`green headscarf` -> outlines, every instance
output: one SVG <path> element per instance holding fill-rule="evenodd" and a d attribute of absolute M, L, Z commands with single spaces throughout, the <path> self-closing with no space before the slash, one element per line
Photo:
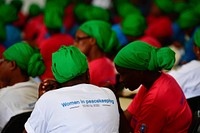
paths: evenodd
<path fill-rule="evenodd" d="M 118 66 L 131 69 L 140 70 L 147 70 L 156 71 L 164 69 L 169 70 L 173 67 L 175 60 L 175 54 L 171 49 L 167 47 L 159 48 L 154 47 L 144 42 L 140 41 L 135 41 L 130 43 L 120 50 L 114 59 L 114 63 Z"/>
<path fill-rule="evenodd" d="M 48 2 L 45 7 L 44 14 L 44 21 L 47 28 L 56 29 L 60 29 L 62 27 L 63 23 L 64 12 L 64 8 L 63 7 L 59 7 L 56 3 L 52 1 L 53 2 Z"/>
<path fill-rule="evenodd" d="M 79 21 L 84 22 L 90 20 L 98 20 L 109 21 L 110 19 L 110 15 L 109 11 L 100 7 L 95 6 L 91 5 L 89 5 L 81 3 L 81 4 L 76 5 L 74 9 L 74 12 Z"/>
<path fill-rule="evenodd" d="M 157 5 L 159 9 L 165 13 L 172 13 L 174 10 L 174 4 L 172 0 L 154 0 L 155 4 Z"/>
<path fill-rule="evenodd" d="M 118 14 L 123 18 L 124 18 L 130 14 L 140 14 L 141 16 L 141 14 L 140 10 L 136 7 L 130 2 L 122 2 L 118 3 L 116 7 L 117 9 Z"/>
<path fill-rule="evenodd" d="M 194 36 L 194 41 L 196 45 L 200 48 L 200 28 L 199 28 L 195 31 Z"/>
<path fill-rule="evenodd" d="M 74 46 L 62 46 L 58 51 L 52 54 L 52 71 L 55 78 L 59 83 L 63 83 L 68 81 L 84 73 L 88 70 L 88 65 L 86 56 L 82 53 L 81 53 L 79 49 Z"/>
<path fill-rule="evenodd" d="M 11 5 L 7 4 L 2 4 L 4 5 L 0 5 L 0 20 L 4 22 L 5 23 L 9 23 L 13 22 L 18 19 L 17 11 L 15 7 Z"/>
<path fill-rule="evenodd" d="M 84 23 L 79 27 L 79 31 L 80 30 L 87 34 L 87 35 L 95 38 L 97 42 L 97 44 L 101 50 L 107 53 L 117 52 L 120 46 L 118 39 L 115 32 L 112 30 L 111 25 L 107 22 L 99 20 L 92 20 Z"/>
<path fill-rule="evenodd" d="M 184 29 L 193 27 L 197 26 L 200 22 L 198 15 L 192 10 L 191 9 L 189 10 L 190 9 L 186 10 L 180 14 L 179 18 L 178 18 L 177 22 L 180 27 L 180 28 Z"/>
<path fill-rule="evenodd" d="M 131 14 L 129 15 L 125 18 L 124 19 L 121 24 L 122 32 L 126 35 L 128 35 L 138 37 L 144 34 L 144 32 L 147 27 L 146 21 L 144 17 L 140 14 Z"/>
<path fill-rule="evenodd" d="M 85 12 L 85 18 L 84 18 L 86 21 L 91 20 L 98 20 L 109 21 L 110 19 L 110 15 L 108 11 L 109 10 L 104 9 L 100 7 L 90 5 L 86 11 Z"/>
<path fill-rule="evenodd" d="M 42 11 L 42 10 L 38 4 L 34 3 L 32 3 L 29 8 L 29 15 L 31 16 L 35 16 L 39 15 Z"/>
<path fill-rule="evenodd" d="M 4 51 L 3 56 L 4 56 L 6 60 L 13 61 L 15 61 L 18 67 L 22 70 L 26 72 L 27 72 L 28 75 L 33 77 L 41 75 L 44 73 L 45 67 L 42 58 L 41 54 L 30 46 L 30 45 L 24 42 L 20 42 L 20 43 L 13 44 L 13 45 Z"/>

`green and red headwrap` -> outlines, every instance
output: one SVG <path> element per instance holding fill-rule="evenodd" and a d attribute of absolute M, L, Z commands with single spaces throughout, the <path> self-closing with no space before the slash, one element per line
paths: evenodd
<path fill-rule="evenodd" d="M 26 72 L 27 72 L 28 75 L 33 77 L 42 75 L 44 73 L 45 69 L 45 67 L 42 58 L 41 53 L 40 55 L 39 50 L 34 49 L 28 44 L 24 42 L 22 42 L 14 44 L 4 51 L 3 55 L 5 59 L 11 61 L 15 61 L 18 67 L 22 70 Z"/>
<path fill-rule="evenodd" d="M 118 66 L 125 68 L 133 69 L 138 70 L 145 70 L 158 71 L 164 69 L 169 70 L 173 67 L 175 60 L 175 54 L 171 49 L 167 47 L 159 48 L 154 47 L 144 42 L 139 41 L 135 41 L 133 42 L 132 42 L 127 45 L 120 50 L 114 59 L 114 63 Z"/>
<path fill-rule="evenodd" d="M 81 53 L 79 49 L 74 46 L 62 46 L 58 51 L 52 54 L 52 71 L 55 78 L 59 83 L 63 83 L 68 81 L 84 73 L 88 70 L 88 65 L 86 56 L 82 53 Z"/>
<path fill-rule="evenodd" d="M 106 53 L 112 53 L 114 50 L 114 52 L 118 50 L 120 46 L 116 33 L 112 30 L 111 25 L 107 22 L 99 20 L 91 20 L 82 24 L 79 28 L 79 30 L 80 30 L 87 34 L 87 35 L 95 38 L 100 49 Z"/>

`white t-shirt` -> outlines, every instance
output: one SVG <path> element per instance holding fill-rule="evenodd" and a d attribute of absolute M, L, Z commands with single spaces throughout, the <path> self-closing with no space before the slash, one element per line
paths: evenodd
<path fill-rule="evenodd" d="M 181 67 L 176 70 L 172 70 L 168 72 L 170 75 L 174 77 L 182 89 L 187 99 L 190 98 L 198 96 L 200 96 L 200 61 L 194 60 L 190 62 L 181 66 Z"/>
<path fill-rule="evenodd" d="M 36 102 L 38 98 L 38 90 L 39 84 L 31 78 L 30 79 L 30 80 L 26 82 L 21 82 L 16 84 L 12 86 L 10 86 L 0 89 L 0 132 L 5 125 L 10 119 L 11 117 L 24 112 L 32 111 Z"/>
<path fill-rule="evenodd" d="M 31 115 L 27 122 L 25 124 L 25 128 L 28 133 L 118 133 L 119 125 L 119 115 L 117 102 L 115 96 L 111 90 L 106 88 L 100 88 L 94 85 L 86 84 L 81 84 L 69 87 L 65 87 L 55 90 L 50 91 L 46 93 L 39 98 Z"/>

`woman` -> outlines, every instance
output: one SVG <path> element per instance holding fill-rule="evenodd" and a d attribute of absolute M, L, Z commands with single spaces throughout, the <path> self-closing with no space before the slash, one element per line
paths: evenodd
<path fill-rule="evenodd" d="M 168 48 L 156 48 L 144 42 L 138 41 L 130 43 L 119 51 L 114 60 L 116 68 L 120 75 L 120 80 L 124 85 L 127 88 L 131 90 L 135 90 L 141 85 L 139 92 L 136 95 L 132 102 L 124 113 L 132 128 L 135 133 L 137 132 L 160 133 L 169 133 L 176 132 L 187 133 L 189 127 L 192 119 L 191 111 L 188 105 L 184 95 L 181 89 L 175 80 L 169 75 L 160 70 L 164 69 L 168 70 L 172 68 L 175 60 L 175 55 L 173 51 Z"/>
<path fill-rule="evenodd" d="M 118 49 L 120 46 L 115 32 L 111 30 L 111 25 L 108 23 L 104 21 L 98 20 L 91 20 L 82 24 L 77 31 L 76 34 L 74 45 L 80 49 L 80 51 L 84 53 L 87 57 L 89 64 L 90 79 L 90 83 L 101 87 L 104 86 L 108 87 L 110 85 L 115 85 L 116 81 L 116 77 L 115 68 L 112 61 L 109 59 L 107 55 L 111 55 L 115 53 Z"/>

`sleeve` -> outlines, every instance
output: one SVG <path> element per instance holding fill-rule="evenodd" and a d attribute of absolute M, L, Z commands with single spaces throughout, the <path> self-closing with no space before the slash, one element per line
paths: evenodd
<path fill-rule="evenodd" d="M 45 117 L 45 111 L 42 110 L 45 110 L 45 106 L 44 105 L 46 104 L 42 104 L 41 101 L 38 101 L 38 103 L 37 101 L 34 109 L 31 114 L 31 115 L 25 124 L 25 128 L 27 132 L 28 133 L 45 133 L 47 128 L 47 120 L 46 122 L 44 115 Z"/>

